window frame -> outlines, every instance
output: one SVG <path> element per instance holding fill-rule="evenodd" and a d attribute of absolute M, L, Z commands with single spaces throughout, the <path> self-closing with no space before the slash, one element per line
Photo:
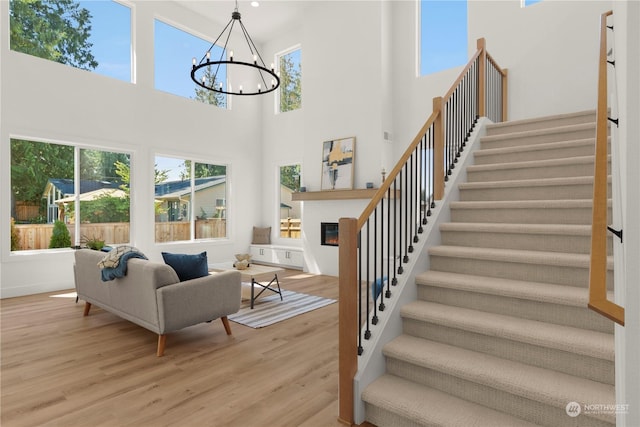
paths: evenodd
<path fill-rule="evenodd" d="M 73 172 L 74 188 L 74 212 L 77 212 L 80 220 L 74 221 L 74 235 L 75 239 L 71 243 L 71 248 L 54 248 L 32 249 L 13 251 L 9 248 L 8 252 L 9 256 L 20 256 L 38 254 L 49 254 L 70 251 L 81 245 L 82 236 L 81 229 L 82 221 L 80 211 L 80 198 L 81 150 L 100 151 L 114 153 L 125 154 L 129 156 L 130 178 L 129 186 L 130 196 L 130 200 L 134 199 L 135 191 L 132 184 L 134 174 L 132 168 L 134 161 L 134 151 L 123 148 L 119 148 L 107 145 L 94 144 L 83 142 L 75 142 L 52 137 L 52 138 L 15 133 L 8 134 L 9 147 L 8 151 L 9 167 L 12 160 L 11 151 L 11 145 L 13 140 L 19 140 L 38 143 L 51 144 L 69 147 L 73 148 L 74 156 Z M 130 202 L 129 209 L 129 242 L 120 244 L 130 244 L 132 240 L 131 225 L 133 223 L 134 211 Z M 12 190 L 11 188 L 13 179 L 10 169 L 8 182 L 9 188 L 9 194 L 12 195 Z M 11 218 L 11 204 L 7 204 L 9 210 L 8 217 Z"/>
<path fill-rule="evenodd" d="M 155 203 L 152 203 L 153 210 L 152 215 L 154 227 L 154 233 L 153 242 L 155 245 L 162 246 L 179 244 L 208 243 L 227 243 L 231 239 L 229 205 L 231 198 L 231 189 L 230 176 L 231 164 L 227 162 L 206 160 L 198 157 L 176 154 L 167 154 L 167 152 L 157 151 L 153 155 L 151 163 L 154 168 L 153 172 L 155 177 L 155 166 L 158 157 L 172 159 L 184 162 L 191 161 L 189 201 L 195 206 L 196 192 L 194 182 L 196 178 L 194 173 L 196 164 L 203 164 L 213 166 L 224 166 L 225 170 L 224 213 L 223 217 L 225 220 L 225 237 L 219 237 L 196 238 L 196 227 L 197 213 L 194 206 L 188 207 L 189 235 L 189 240 L 176 240 L 160 241 L 156 240 L 155 231 L 155 224 L 172 221 L 162 221 L 158 222 L 156 218 Z M 155 187 L 156 185 L 154 177 L 152 177 L 152 189 L 151 193 L 154 199 L 156 198 Z M 218 197 L 214 197 L 212 201 L 214 205 L 217 203 Z"/>
<path fill-rule="evenodd" d="M 282 91 L 282 85 L 279 86 L 275 92 L 274 101 L 274 110 L 276 115 L 289 112 L 301 110 L 303 107 L 303 102 L 302 91 L 303 84 L 302 65 L 300 65 L 300 84 L 301 88 L 300 93 L 300 107 L 295 109 L 284 111 L 280 110 Z M 280 58 L 287 55 L 292 53 L 298 50 L 300 51 L 300 64 L 302 64 L 303 56 L 301 43 L 296 44 L 288 48 L 275 53 L 274 56 L 274 62 L 276 69 L 278 77 L 280 77 Z"/>

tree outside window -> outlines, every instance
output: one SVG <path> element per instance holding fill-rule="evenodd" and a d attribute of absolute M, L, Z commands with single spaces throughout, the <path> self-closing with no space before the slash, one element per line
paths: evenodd
<path fill-rule="evenodd" d="M 128 170 L 130 162 L 130 154 L 98 150 L 85 149 L 68 145 L 18 139 L 11 139 L 11 215 L 15 222 L 14 228 L 18 237 L 18 244 L 12 244 L 13 250 L 35 250 L 48 248 L 53 231 L 53 225 L 57 222 L 66 226 L 70 233 L 72 245 L 78 246 L 89 240 L 100 240 L 110 244 L 129 243 L 129 229 L 130 207 Z M 77 174 L 75 163 L 76 153 L 80 161 Z"/>
<path fill-rule="evenodd" d="M 301 62 L 301 49 L 297 48 L 288 52 L 278 56 L 278 62 L 280 82 L 280 86 L 279 91 L 280 95 L 279 112 L 285 112 L 295 110 L 302 107 L 301 76 L 302 67 Z"/>
<path fill-rule="evenodd" d="M 126 81 L 131 82 L 131 12 L 130 8 L 114 1 L 41 0 L 9 0 L 10 22 L 10 46 L 12 50 Z"/>

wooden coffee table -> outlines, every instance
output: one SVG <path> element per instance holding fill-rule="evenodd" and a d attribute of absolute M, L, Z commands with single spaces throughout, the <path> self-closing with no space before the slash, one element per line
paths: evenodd
<path fill-rule="evenodd" d="M 282 292 L 279 283 L 277 274 L 285 271 L 281 268 L 255 264 L 252 264 L 247 268 L 243 270 L 238 270 L 234 267 L 232 262 L 210 264 L 209 270 L 217 272 L 232 270 L 241 272 L 241 280 L 250 284 L 250 306 L 253 310 L 255 300 L 261 296 L 267 290 L 280 295 L 281 301 L 283 300 Z M 277 286 L 277 290 L 274 286 L 273 285 Z"/>

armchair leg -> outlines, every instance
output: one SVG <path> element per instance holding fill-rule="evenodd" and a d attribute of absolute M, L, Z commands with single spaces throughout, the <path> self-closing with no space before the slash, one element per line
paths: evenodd
<path fill-rule="evenodd" d="M 162 357 L 164 353 L 166 341 L 166 334 L 161 334 L 163 335 L 158 335 L 157 355 L 157 357 Z"/>
<path fill-rule="evenodd" d="M 223 323 L 227 335 L 232 335 L 232 334 L 229 321 L 227 317 L 228 316 L 222 316 L 221 319 Z"/>
<path fill-rule="evenodd" d="M 87 302 L 85 302 L 84 313 L 83 311 L 83 316 L 88 316 L 90 309 L 92 305 L 91 303 Z"/>

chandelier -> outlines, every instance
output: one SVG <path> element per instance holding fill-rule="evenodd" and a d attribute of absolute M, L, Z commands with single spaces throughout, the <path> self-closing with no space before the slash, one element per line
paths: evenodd
<path fill-rule="evenodd" d="M 267 68 L 259 52 L 241 20 L 241 15 L 238 10 L 237 0 L 231 19 L 213 43 L 205 53 L 198 63 L 194 56 L 192 63 L 191 78 L 199 87 L 218 93 L 236 95 L 257 95 L 269 93 L 277 89 L 280 83 L 280 79 L 274 70 L 273 62 L 269 68 Z M 232 88 L 231 86 L 217 80 L 218 73 L 223 65 L 230 69 L 235 69 L 246 74 L 250 78 L 254 80 L 252 87 L 248 88 L 242 85 Z M 240 61 L 235 59 L 233 50 L 229 51 L 228 59 L 225 58 L 228 42 L 235 27 L 240 35 L 236 36 L 240 39 L 244 38 L 248 46 L 248 50 L 253 57 L 251 62 Z M 220 39 L 224 39 L 224 46 L 217 60 L 211 58 L 212 50 Z"/>

